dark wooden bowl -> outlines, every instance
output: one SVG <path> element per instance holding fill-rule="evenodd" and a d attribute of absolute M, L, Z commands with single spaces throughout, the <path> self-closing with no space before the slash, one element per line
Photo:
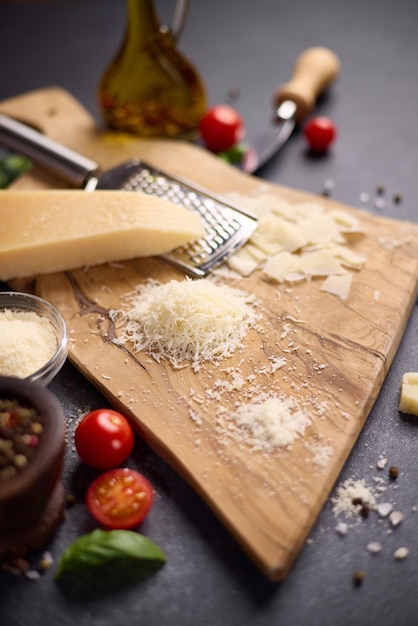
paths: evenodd
<path fill-rule="evenodd" d="M 64 517 L 64 489 L 61 479 L 65 449 L 65 419 L 63 410 L 58 400 L 52 392 L 36 383 L 9 377 L 0 377 L 0 398 L 14 398 L 33 407 L 41 417 L 43 428 L 38 445 L 27 465 L 14 476 L 0 482 L 0 556 L 21 556 L 42 546 Z"/>

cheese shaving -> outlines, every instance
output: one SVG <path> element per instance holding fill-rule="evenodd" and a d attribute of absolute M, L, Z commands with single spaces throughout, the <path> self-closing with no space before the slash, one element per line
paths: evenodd
<path fill-rule="evenodd" d="M 254 298 L 240 290 L 217 284 L 207 279 L 193 280 L 187 278 L 182 281 L 172 280 L 164 285 L 152 280 L 141 286 L 126 316 L 127 321 L 123 336 L 115 341 L 119 343 L 132 342 L 136 352 L 145 351 L 158 362 L 166 359 L 175 369 L 191 365 L 195 372 L 207 361 L 216 362 L 231 356 L 238 348 L 242 347 L 242 342 L 249 329 L 254 326 L 260 317 L 256 312 Z"/>
<path fill-rule="evenodd" d="M 346 299 L 349 295 L 352 279 L 352 274 L 346 274 L 344 275 L 331 275 L 327 277 L 327 278 L 321 286 L 320 290 L 338 296 L 342 299 Z"/>
<path fill-rule="evenodd" d="M 257 197 L 234 194 L 229 195 L 258 215 L 258 227 L 249 242 L 228 259 L 229 268 L 244 276 L 248 276 L 260 268 L 264 277 L 268 280 L 280 283 L 286 282 L 293 283 L 318 277 L 327 277 L 346 274 L 346 270 L 342 266 L 358 271 L 365 265 L 366 257 L 349 248 L 349 240 L 346 235 L 362 235 L 360 225 L 355 216 L 341 209 L 336 209 L 326 212 L 321 204 L 313 202 L 303 202 L 292 204 L 271 194 L 261 194 Z M 332 280 L 325 284 L 323 290 L 344 299 L 348 297 L 351 281 L 346 278 L 339 280 Z"/>

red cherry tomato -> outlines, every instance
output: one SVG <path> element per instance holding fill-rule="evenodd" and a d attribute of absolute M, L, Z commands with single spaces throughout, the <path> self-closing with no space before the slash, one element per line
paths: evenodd
<path fill-rule="evenodd" d="M 200 122 L 199 128 L 202 140 L 208 149 L 216 153 L 226 151 L 243 139 L 245 132 L 243 120 L 236 110 L 227 105 L 218 105 L 211 108 L 203 117 Z"/>
<path fill-rule="evenodd" d="M 314 152 L 321 153 L 326 152 L 329 147 L 335 139 L 337 135 L 337 131 L 334 123 L 328 117 L 317 117 L 310 120 L 304 127 L 303 132 L 310 148 Z"/>
<path fill-rule="evenodd" d="M 132 451 L 134 443 L 134 437 L 132 429 L 126 418 L 119 413 L 110 409 L 99 409 L 86 414 L 76 428 L 74 438 L 76 450 L 82 461 L 95 469 L 107 469 L 114 468 L 122 464 L 128 457 Z"/>
<path fill-rule="evenodd" d="M 96 520 L 105 527 L 112 529 L 130 529 L 139 524 L 149 512 L 153 502 L 154 496 L 153 488 L 147 479 L 137 471 L 126 468 L 117 468 L 103 473 L 92 482 L 87 490 L 86 501 L 89 511 Z"/>

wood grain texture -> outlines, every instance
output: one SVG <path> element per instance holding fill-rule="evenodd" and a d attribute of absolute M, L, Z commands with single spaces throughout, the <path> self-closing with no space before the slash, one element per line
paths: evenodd
<path fill-rule="evenodd" d="M 261 191 L 273 193 L 292 202 L 319 200 L 327 208 L 342 208 L 356 215 L 367 235 L 352 242 L 353 250 L 367 254 L 366 267 L 355 274 L 347 301 L 319 291 L 320 282 L 314 280 L 282 288 L 262 280 L 260 273 L 230 283 L 256 296 L 262 315 L 262 332 L 253 329 L 246 336 L 244 348 L 217 366 L 211 364 L 194 374 L 191 369 L 173 370 L 168 364 L 155 362 L 147 356 L 111 342 L 118 332 L 108 311 L 123 307 L 125 296 L 150 277 L 163 281 L 184 276 L 160 259 L 145 259 L 12 282 L 12 287 L 35 292 L 53 302 L 65 316 L 70 332 L 70 359 L 116 408 L 128 415 L 139 432 L 201 495 L 268 578 L 279 580 L 288 572 L 342 468 L 375 401 L 397 349 L 417 293 L 418 259 L 418 226 L 374 216 L 328 200 L 265 182 L 244 174 L 194 146 L 180 142 L 144 140 L 101 132 L 88 113 L 66 92 L 56 87 L 33 92 L 1 103 L 0 110 L 33 125 L 64 144 L 100 162 L 104 169 L 138 156 L 221 194 L 233 191 L 245 194 Z M 232 414 L 238 401 L 257 392 L 283 393 L 301 403 L 311 415 L 311 426 L 290 448 L 266 455 L 252 452 L 244 444 L 226 442 L 217 429 L 220 405 Z M 63 186 L 36 168 L 16 185 L 24 188 Z M 271 358 L 286 357 L 286 366 L 272 372 Z M 241 389 L 234 389 L 234 377 L 239 373 L 246 382 Z M 318 452 L 331 452 L 326 464 L 318 463 Z"/>

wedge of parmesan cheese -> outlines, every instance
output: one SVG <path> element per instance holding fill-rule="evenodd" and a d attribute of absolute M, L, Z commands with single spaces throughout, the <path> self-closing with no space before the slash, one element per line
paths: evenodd
<path fill-rule="evenodd" d="M 105 190 L 90 192 L 78 190 L 2 190 L 0 194 L 0 280 L 80 268 L 85 266 L 125 260 L 140 257 L 160 255 L 203 236 L 204 232 L 200 217 L 195 213 L 168 201 L 138 192 Z"/>
<path fill-rule="evenodd" d="M 418 372 L 408 372 L 403 374 L 401 386 L 400 397 L 399 411 L 403 413 L 418 416 Z"/>

